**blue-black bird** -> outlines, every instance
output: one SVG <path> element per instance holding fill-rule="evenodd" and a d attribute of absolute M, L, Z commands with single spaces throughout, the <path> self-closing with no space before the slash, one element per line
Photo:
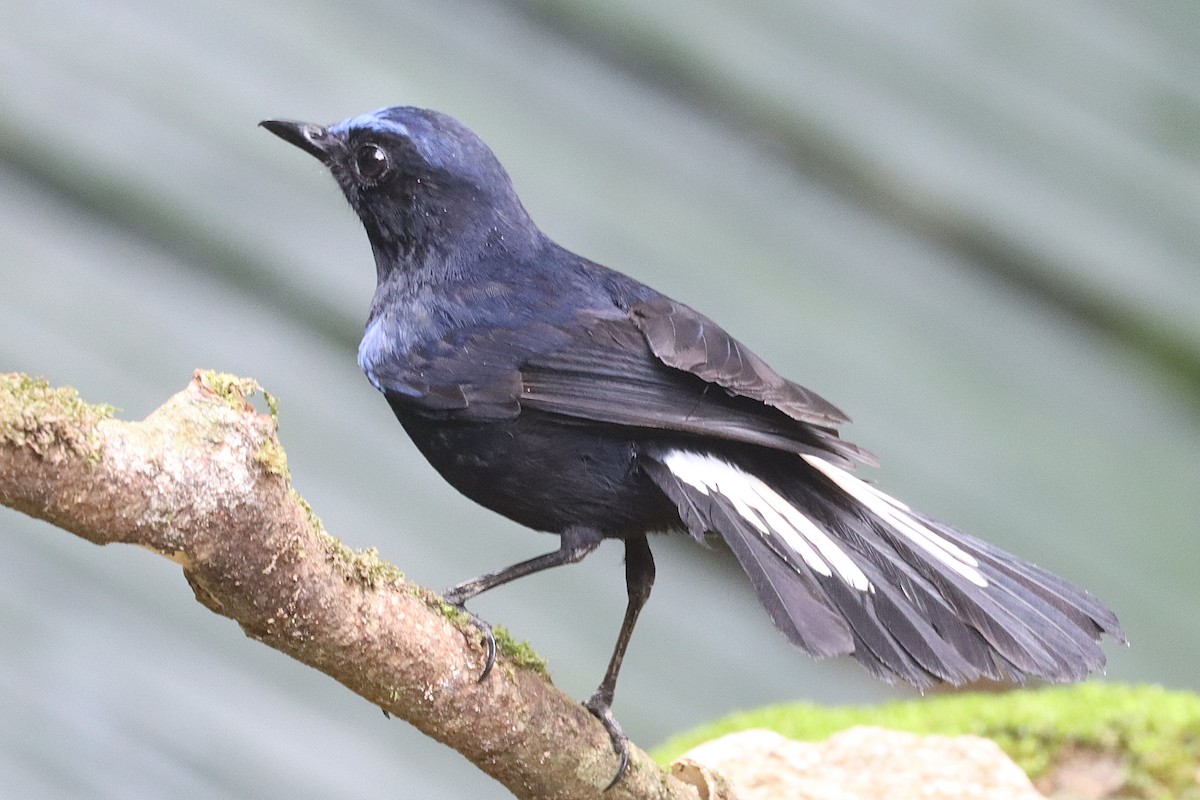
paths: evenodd
<path fill-rule="evenodd" d="M 275 119 L 261 125 L 325 163 L 365 227 L 376 265 L 377 285 L 358 354 L 359 364 L 425 457 L 461 494 L 515 521 L 560 536 L 557 550 L 452 587 L 444 598 L 459 607 L 481 592 L 544 569 L 580 561 L 608 537 L 624 541 L 628 605 L 611 660 L 597 691 L 584 704 L 605 725 L 620 761 L 614 784 L 627 767 L 627 739 L 611 710 L 616 679 L 636 620 L 652 589 L 654 566 L 647 534 L 683 529 L 698 541 L 715 532 L 735 554 L 772 621 L 793 643 L 817 658 L 850 654 L 880 679 L 924 686 L 988 679 L 1073 681 L 1104 665 L 1101 634 L 1125 640 L 1115 615 L 1093 596 L 1052 573 L 926 516 L 850 473 L 854 461 L 872 463 L 872 456 L 838 436 L 848 417 L 822 397 L 784 378 L 709 318 L 621 273 L 560 247 L 531 220 L 494 153 L 462 123 L 440 112 L 393 106 L 327 126 Z M 473 616 L 489 649 L 485 677 L 494 658 L 494 642 L 487 624 Z"/>

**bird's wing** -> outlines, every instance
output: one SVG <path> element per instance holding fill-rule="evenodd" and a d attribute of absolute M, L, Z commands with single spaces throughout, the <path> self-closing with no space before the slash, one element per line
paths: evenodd
<path fill-rule="evenodd" d="M 681 432 L 758 445 L 802 454 L 810 453 L 869 462 L 873 457 L 839 438 L 833 425 L 846 420 L 845 415 L 813 393 L 784 379 L 714 323 L 686 307 L 663 298 L 634 305 L 628 313 L 579 315 L 574 321 L 568 343 L 529 358 L 521 367 L 521 406 L 571 417 L 628 426 Z"/>
<path fill-rule="evenodd" d="M 374 358 L 367 369 L 368 376 L 394 403 L 416 408 L 425 414 L 481 421 L 513 418 L 526 408 L 569 418 L 653 430 L 666 430 L 848 461 L 874 461 L 868 453 L 840 439 L 834 426 L 847 418 L 827 401 L 782 377 L 713 322 L 681 304 L 660 297 L 636 304 L 627 312 L 615 307 L 578 311 L 553 321 L 505 320 L 506 324 L 482 325 L 452 333 L 401 358 Z"/>
<path fill-rule="evenodd" d="M 394 407 L 402 407 L 426 416 L 478 421 L 494 421 L 514 418 L 520 414 L 522 387 L 520 366 L 536 354 L 567 345 L 572 337 L 562 327 L 540 322 L 525 321 L 519 325 L 483 324 L 448 332 L 438 338 L 402 350 L 392 346 L 389 329 L 369 326 L 358 359 L 368 378 L 387 398 Z"/>
<path fill-rule="evenodd" d="M 793 419 L 815 425 L 833 427 L 849 421 L 849 416 L 815 393 L 782 377 L 761 359 L 711 320 L 687 306 L 662 295 L 636 304 L 630 310 L 630 315 L 656 357 L 668 366 L 691 373 L 704 380 L 722 387 L 730 393 L 755 400 L 777 409 Z"/>

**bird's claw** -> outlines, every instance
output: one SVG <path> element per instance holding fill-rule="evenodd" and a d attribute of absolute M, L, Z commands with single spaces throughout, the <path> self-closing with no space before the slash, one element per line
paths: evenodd
<path fill-rule="evenodd" d="M 495 663 L 497 655 L 497 647 L 491 625 L 466 608 L 462 601 L 456 601 L 452 592 L 448 592 L 442 597 L 453 607 L 458 611 L 467 616 L 482 635 L 482 643 L 485 649 L 485 662 L 484 667 L 477 681 L 481 683 L 488 677 Z"/>
<path fill-rule="evenodd" d="M 587 710 L 600 721 L 608 733 L 613 749 L 620 761 L 615 775 L 603 791 L 607 792 L 619 783 L 629 765 L 628 737 L 613 715 L 611 709 L 611 700 L 594 695 L 583 704 Z"/>

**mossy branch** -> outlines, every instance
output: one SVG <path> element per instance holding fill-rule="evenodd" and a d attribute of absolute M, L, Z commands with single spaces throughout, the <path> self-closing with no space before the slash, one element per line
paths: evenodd
<path fill-rule="evenodd" d="M 310 508 L 292 488 L 274 413 L 260 414 L 246 398 L 260 389 L 253 381 L 198 370 L 187 387 L 140 423 L 115 420 L 110 407 L 85 404 L 74 391 L 17 374 L 0 375 L 0 503 L 100 544 L 119 542 L 144 546 L 180 564 L 197 599 L 208 608 L 237 622 L 247 635 L 325 673 L 365 699 L 455 749 L 522 798 L 581 798 L 598 796 L 617 766 L 606 732 L 583 707 L 553 687 L 528 656 L 504 652 L 488 679 L 477 682 L 484 662 L 477 631 L 446 611 L 437 594 L 410 583 L 372 550 L 356 554 L 325 532 Z M 669 776 L 640 750 L 634 748 L 627 776 L 605 798 L 696 798 L 695 789 Z"/>

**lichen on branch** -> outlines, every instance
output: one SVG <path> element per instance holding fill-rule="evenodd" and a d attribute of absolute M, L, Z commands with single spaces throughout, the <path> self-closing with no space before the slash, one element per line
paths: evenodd
<path fill-rule="evenodd" d="M 355 552 L 330 535 L 292 486 L 286 456 L 279 439 L 276 401 L 254 381 L 212 371 L 196 371 L 189 385 L 140 422 L 118 420 L 110 406 L 88 404 L 75 391 L 20 374 L 0 374 L 0 503 L 52 523 L 97 544 L 128 543 L 147 547 L 182 565 L 188 583 L 202 605 L 237 622 L 247 635 L 329 675 L 357 694 L 457 750 L 520 797 L 584 798 L 597 796 L 616 768 L 607 734 L 585 709 L 550 684 L 532 651 L 503 637 L 500 666 L 480 683 L 483 655 L 477 631 L 445 608 L 437 594 L 411 583 L 373 549 Z M 649 757 L 635 748 L 630 771 L 605 798 L 693 798 L 696 790 L 666 775 Z M 247 398 L 262 392 L 269 413 L 260 413 Z"/>

